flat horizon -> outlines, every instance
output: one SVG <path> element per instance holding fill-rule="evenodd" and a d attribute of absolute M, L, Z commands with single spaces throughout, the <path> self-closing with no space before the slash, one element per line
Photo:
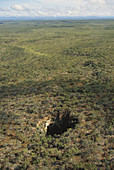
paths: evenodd
<path fill-rule="evenodd" d="M 84 19 L 82 20 L 95 19 L 114 19 L 114 16 L 55 16 L 57 17 L 51 16 L 35 16 L 37 17 L 33 16 L 35 17 L 31 16 L 0 16 L 0 20 L 36 20 L 34 19 L 39 20 L 46 20 L 51 19 L 52 20 L 56 20 L 61 19 L 59 20 L 63 19 L 67 20 L 68 19 L 72 20 L 72 19 L 76 20 L 74 19 L 78 20 L 80 20 Z"/>

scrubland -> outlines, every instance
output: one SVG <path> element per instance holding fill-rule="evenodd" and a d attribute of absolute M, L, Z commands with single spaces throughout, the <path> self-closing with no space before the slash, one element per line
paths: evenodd
<path fill-rule="evenodd" d="M 113 47 L 114 39 L 114 20 L 61 20 L 59 21 L 3 21 L 0 25 L 0 169 L 15 169 L 28 169 L 32 170 L 41 169 L 63 169 L 67 170 L 71 169 L 82 170 L 106 169 L 109 170 L 113 169 L 113 89 L 113 77 L 114 51 Z M 47 127 L 47 131 L 42 129 L 46 121 L 46 117 L 50 118 L 52 123 Z M 38 123 L 42 120 L 42 124 Z"/>

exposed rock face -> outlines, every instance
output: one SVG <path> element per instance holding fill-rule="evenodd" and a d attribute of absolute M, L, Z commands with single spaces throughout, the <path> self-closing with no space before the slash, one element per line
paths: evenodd
<path fill-rule="evenodd" d="M 47 120 L 44 126 L 46 127 L 44 129 L 46 133 L 48 127 L 52 122 L 50 118 L 49 120 Z"/>
<path fill-rule="evenodd" d="M 51 122 L 52 124 L 51 117 L 49 116 L 45 117 L 44 118 L 39 120 L 36 126 L 37 129 L 41 132 L 47 132 L 47 128 L 50 124 Z"/>

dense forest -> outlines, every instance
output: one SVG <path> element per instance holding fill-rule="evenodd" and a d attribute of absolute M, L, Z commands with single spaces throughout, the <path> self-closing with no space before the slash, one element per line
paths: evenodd
<path fill-rule="evenodd" d="M 70 170 L 109 170 L 113 169 L 113 162 L 114 158 L 113 153 L 113 100 L 114 83 L 113 79 L 114 63 L 114 20 L 65 20 L 53 21 L 4 21 L 0 22 L 0 169 L 6 170 L 17 170 L 24 169 L 35 170 L 39 169 L 43 170 L 47 169 Z"/>

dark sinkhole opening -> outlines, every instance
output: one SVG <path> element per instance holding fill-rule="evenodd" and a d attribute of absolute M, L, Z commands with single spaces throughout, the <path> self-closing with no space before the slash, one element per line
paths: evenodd
<path fill-rule="evenodd" d="M 70 114 L 66 114 L 62 116 L 61 120 L 59 120 L 59 119 L 55 121 L 55 122 L 50 124 L 47 128 L 47 135 L 55 136 L 53 135 L 57 134 L 55 135 L 60 135 L 66 131 L 67 131 L 67 129 L 71 128 L 75 128 L 76 124 L 80 123 L 79 122 L 78 118 L 74 117 L 75 116 L 70 116 Z"/>

